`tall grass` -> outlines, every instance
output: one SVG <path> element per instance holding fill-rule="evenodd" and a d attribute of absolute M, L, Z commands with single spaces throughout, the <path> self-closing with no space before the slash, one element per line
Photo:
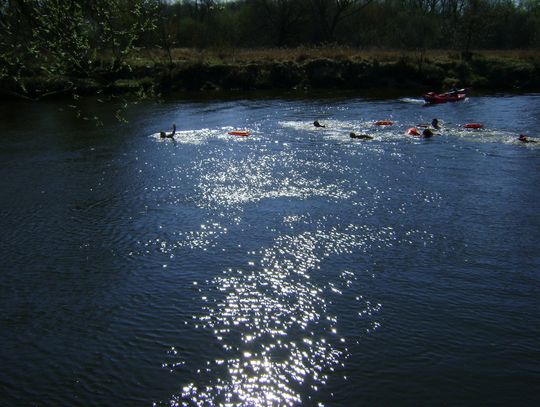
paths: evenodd
<path fill-rule="evenodd" d="M 302 62 L 310 60 L 325 58 L 335 60 L 376 60 L 380 62 L 395 62 L 402 59 L 426 59 L 439 62 L 445 62 L 458 60 L 462 57 L 459 52 L 454 50 L 412 50 L 362 49 L 344 46 L 326 46 L 322 47 L 270 48 L 256 48 L 252 49 L 242 48 L 197 49 L 191 48 L 176 48 L 171 51 L 173 62 L 179 63 L 184 62 L 197 62 L 213 64 L 225 64 L 261 62 Z M 540 50 L 482 50 L 473 52 L 475 56 L 491 58 L 514 60 L 540 60 Z M 131 59 L 136 64 L 165 62 L 166 58 L 165 54 L 158 49 L 141 49 L 136 54 L 132 54 Z"/>

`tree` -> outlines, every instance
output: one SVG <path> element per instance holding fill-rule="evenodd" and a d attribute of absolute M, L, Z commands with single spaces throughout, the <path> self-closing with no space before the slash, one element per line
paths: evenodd
<path fill-rule="evenodd" d="M 372 0 L 310 0 L 312 8 L 318 22 L 316 42 L 322 43 L 335 41 L 335 33 L 338 26 L 342 21 L 359 13 L 362 9 L 374 1 Z"/>
<path fill-rule="evenodd" d="M 479 33 L 483 31 L 484 20 L 480 16 L 486 14 L 484 8 L 485 5 L 483 0 L 467 0 L 464 10 L 462 19 L 464 28 L 463 33 L 462 55 L 464 59 L 470 59 L 472 55 L 471 51 L 473 43 Z"/>
<path fill-rule="evenodd" d="M 306 4 L 302 1 L 296 0 L 258 0 L 258 2 L 264 11 L 270 23 L 273 28 L 274 44 L 280 47 L 286 45 L 290 45 L 291 38 L 306 14 L 307 10 Z"/>
<path fill-rule="evenodd" d="M 167 59 L 170 65 L 173 63 L 172 50 L 176 43 L 178 32 L 178 23 L 175 18 L 176 16 L 170 12 L 174 10 L 167 6 L 169 4 L 164 0 L 157 0 L 158 14 L 158 21 L 156 33 L 157 39 L 157 46 L 165 52 Z"/>
<path fill-rule="evenodd" d="M 2 31 L 0 38 L 0 80 L 8 79 L 18 84 L 24 92 L 25 90 L 21 75 L 55 75 L 82 78 L 93 77 L 99 61 L 110 60 L 109 70 L 118 70 L 125 62 L 127 56 L 134 48 L 142 33 L 155 29 L 156 0 L 97 0 L 80 2 L 65 0 L 5 0 L 0 3 L 0 27 Z"/>

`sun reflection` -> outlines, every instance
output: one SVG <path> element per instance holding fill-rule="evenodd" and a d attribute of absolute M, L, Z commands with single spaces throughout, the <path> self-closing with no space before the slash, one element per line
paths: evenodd
<path fill-rule="evenodd" d="M 270 235 L 265 246 L 257 250 L 246 251 L 247 257 L 241 265 L 226 269 L 198 289 L 204 305 L 202 315 L 193 315 L 193 325 L 208 334 L 215 352 L 203 358 L 204 362 L 192 368 L 174 351 L 171 363 L 164 366 L 172 370 L 179 367 L 192 372 L 192 381 L 170 400 L 172 406 L 191 405 L 291 406 L 313 401 L 306 399 L 327 383 L 329 376 L 344 366 L 350 341 L 333 310 L 332 300 L 349 296 L 354 320 L 371 333 L 381 327 L 381 322 L 376 320 L 383 304 L 349 292 L 358 280 L 358 274 L 368 271 L 355 269 L 355 263 L 347 263 L 347 268 L 331 267 L 332 276 L 324 261 L 389 249 L 396 245 L 431 241 L 435 236 L 424 230 L 409 230 L 393 225 L 374 227 L 367 220 L 378 212 L 406 211 L 416 203 L 438 205 L 442 198 L 436 194 L 418 190 L 404 202 L 393 203 L 396 191 L 390 192 L 363 177 L 361 173 L 325 156 L 301 158 L 296 150 L 285 145 L 281 151 L 269 149 L 263 154 L 247 149 L 240 154 L 228 151 L 226 155 L 208 155 L 187 170 L 191 179 L 196 179 L 195 196 L 191 202 L 200 210 L 219 214 L 199 225 L 142 243 L 144 250 L 157 249 L 169 256 L 186 249 L 199 250 L 218 249 L 223 238 L 240 227 L 250 230 L 243 220 L 247 207 L 275 200 L 298 202 L 314 198 L 329 205 L 346 203 L 353 212 L 352 223 L 342 221 L 338 215 L 327 212 L 318 215 L 289 213 L 265 229 Z M 235 242 L 235 250 L 247 246 L 243 241 Z M 388 185 L 399 184 L 388 178 Z M 355 171 L 355 179 L 351 180 L 350 174 Z"/>
<path fill-rule="evenodd" d="M 311 176 L 313 167 L 316 167 L 318 173 L 325 172 L 345 171 L 342 167 L 327 163 L 311 162 L 307 160 L 301 160 L 289 151 L 283 151 L 279 153 L 262 156 L 251 155 L 240 160 L 236 159 L 209 158 L 201 161 L 193 171 L 203 174 L 200 183 L 200 195 L 199 203 L 203 208 L 221 209 L 225 208 L 242 210 L 242 204 L 258 202 L 264 199 L 287 198 L 306 199 L 315 196 L 321 196 L 339 200 L 349 198 L 357 193 L 342 181 L 334 183 L 323 182 L 320 178 Z"/>
<path fill-rule="evenodd" d="M 211 283 L 221 295 L 220 299 L 206 309 L 207 315 L 197 317 L 204 327 L 212 331 L 228 357 L 214 361 L 213 366 L 227 369 L 225 374 L 200 388 L 193 383 L 185 387 L 180 395 L 172 401 L 173 406 L 188 401 L 196 405 L 215 404 L 250 405 L 294 405 L 302 402 L 300 387 L 307 384 L 314 392 L 318 386 L 326 383 L 329 373 L 343 364 L 347 351 L 345 338 L 339 336 L 338 318 L 329 312 L 325 291 L 340 295 L 347 284 L 339 286 L 331 281 L 327 287 L 316 283 L 313 278 L 323 260 L 331 256 L 351 252 L 356 249 L 364 250 L 386 239 L 397 239 L 393 231 L 385 229 L 375 231 L 367 227 L 350 225 L 341 230 L 336 227 L 291 235 L 283 235 L 276 238 L 272 246 L 261 251 L 261 259 L 255 266 L 245 270 L 229 269 Z M 340 277 L 350 282 L 356 277 L 352 271 L 344 271 Z M 369 308 L 358 312 L 372 313 L 380 309 L 368 303 Z M 288 217 L 284 222 L 292 221 Z"/>

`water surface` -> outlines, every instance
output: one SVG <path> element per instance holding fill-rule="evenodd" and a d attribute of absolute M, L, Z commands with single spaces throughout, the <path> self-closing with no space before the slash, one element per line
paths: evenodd
<path fill-rule="evenodd" d="M 464 103 L 425 107 L 413 99 L 365 99 L 348 96 L 328 98 L 275 98 L 146 102 L 128 105 L 125 124 L 113 117 L 123 102 L 81 101 L 76 108 L 63 101 L 1 104 L 0 111 L 0 248 L 4 258 L 0 267 L 0 387 L 0 405 L 84 406 L 155 405 L 441 405 L 532 405 L 539 402 L 540 351 L 539 274 L 540 144 L 516 142 L 519 132 L 540 140 L 540 95 L 472 97 Z M 429 122 L 436 116 L 444 127 L 433 139 L 421 140 L 402 135 L 407 127 Z M 174 140 L 161 140 L 156 133 L 176 122 L 179 131 Z M 350 131 L 373 135 L 373 141 L 350 140 Z M 463 123 L 483 122 L 483 130 L 464 130 Z M 227 135 L 232 130 L 249 130 L 248 138 Z M 376 127 L 374 120 L 394 120 L 394 126 Z M 328 126 L 324 129 L 313 128 L 315 118 Z"/>

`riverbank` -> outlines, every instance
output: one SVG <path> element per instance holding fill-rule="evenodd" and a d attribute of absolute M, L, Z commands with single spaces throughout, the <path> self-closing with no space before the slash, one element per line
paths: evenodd
<path fill-rule="evenodd" d="M 432 51 L 424 53 L 389 51 L 363 51 L 347 48 L 300 48 L 296 49 L 207 51 L 173 50 L 166 63 L 163 56 L 154 51 L 142 51 L 131 57 L 120 69 L 110 70 L 105 62 L 98 66 L 86 77 L 64 75 L 52 76 L 29 71 L 18 81 L 10 80 L 2 82 L 0 95 L 4 99 L 18 97 L 38 98 L 62 94 L 137 93 L 144 95 L 154 95 L 180 91 L 253 90 L 284 89 L 318 89 L 415 88 L 423 90 L 437 90 L 455 86 L 489 90 L 511 90 L 532 91 L 540 89 L 540 53 L 531 51 L 494 51 L 476 52 L 465 59 L 458 52 L 444 51 Z"/>

